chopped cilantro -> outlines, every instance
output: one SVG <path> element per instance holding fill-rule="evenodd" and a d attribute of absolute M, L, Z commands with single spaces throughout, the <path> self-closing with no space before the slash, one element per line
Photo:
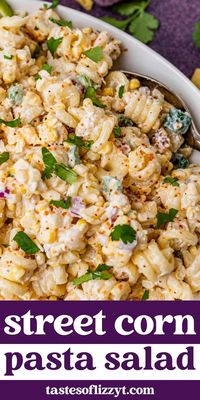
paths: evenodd
<path fill-rule="evenodd" d="M 53 0 L 51 4 L 51 5 L 48 6 L 47 4 L 44 4 L 44 8 L 48 10 L 49 9 L 53 9 L 57 8 L 58 4 L 59 4 L 59 0 Z"/>
<path fill-rule="evenodd" d="M 72 144 L 73 144 L 79 147 L 82 147 L 86 149 L 90 149 L 92 145 L 94 142 L 91 140 L 87 141 L 82 139 L 83 138 L 79 136 L 75 136 L 77 135 L 70 133 L 72 134 L 69 134 L 67 139 L 64 141 Z"/>
<path fill-rule="evenodd" d="M 46 63 L 46 64 L 43 65 L 41 69 L 42 70 L 44 70 L 47 71 L 50 75 L 52 71 L 52 66 L 50 66 L 50 65 Z M 42 79 L 39 73 L 38 75 L 36 75 L 35 79 L 37 80 Z"/>
<path fill-rule="evenodd" d="M 106 108 L 106 105 L 102 103 L 101 102 L 96 96 L 96 93 L 94 87 L 89 86 L 86 91 L 85 96 L 85 98 L 90 98 L 95 106 L 102 108 Z"/>
<path fill-rule="evenodd" d="M 163 225 L 168 222 L 172 222 L 177 214 L 178 212 L 179 211 L 173 208 L 172 208 L 170 209 L 168 214 L 166 213 L 157 213 L 157 228 L 159 228 Z"/>
<path fill-rule="evenodd" d="M 13 12 L 12 8 L 10 6 L 7 2 L 6 0 L 1 0 L 0 3 L 0 16 L 5 17 L 12 17 L 14 13 Z"/>
<path fill-rule="evenodd" d="M 53 57 L 54 55 L 54 54 L 58 47 L 62 42 L 63 41 L 63 37 L 56 39 L 52 37 L 49 40 L 48 38 L 47 45 L 47 46 L 52 55 Z"/>
<path fill-rule="evenodd" d="M 114 128 L 113 132 L 115 137 L 117 138 L 121 137 L 121 128 L 118 126 L 114 127 Z"/>
<path fill-rule="evenodd" d="M 45 168 L 42 175 L 43 180 L 45 178 L 49 179 L 53 174 L 53 173 L 61 179 L 71 184 L 75 182 L 77 179 L 77 173 L 63 164 L 58 164 L 55 158 L 52 154 L 47 148 L 43 147 L 42 150 L 42 155 L 43 161 Z"/>
<path fill-rule="evenodd" d="M 132 243 L 136 238 L 136 232 L 131 226 L 127 224 L 122 224 L 124 225 L 116 225 L 113 229 L 110 235 L 112 240 L 113 241 L 117 241 L 121 240 L 124 244 Z"/>
<path fill-rule="evenodd" d="M 126 118 L 124 114 L 120 114 L 118 118 L 119 125 L 122 127 L 134 126 L 135 125 L 133 121 L 130 119 Z"/>
<path fill-rule="evenodd" d="M 14 56 L 12 55 L 4 55 L 4 59 L 11 60 L 12 60 Z"/>
<path fill-rule="evenodd" d="M 59 19 L 49 18 L 50 21 L 58 25 L 59 26 L 69 27 L 71 29 L 73 28 L 72 21 L 67 20 L 63 20 Z"/>
<path fill-rule="evenodd" d="M 149 290 L 145 290 L 142 297 L 142 300 L 148 300 L 149 298 Z"/>
<path fill-rule="evenodd" d="M 71 197 L 69 196 L 68 195 L 66 200 L 52 200 L 50 201 L 50 205 L 52 205 L 56 207 L 59 207 L 65 209 L 69 209 L 71 205 Z"/>
<path fill-rule="evenodd" d="M 43 179 L 45 178 L 49 179 L 52 175 L 53 174 L 55 165 L 57 162 L 55 158 L 52 154 L 47 148 L 43 147 L 42 150 L 42 155 L 43 161 L 45 168 L 42 175 Z"/>
<path fill-rule="evenodd" d="M 10 127 L 14 128 L 19 126 L 21 123 L 21 122 L 20 118 L 17 118 L 17 119 L 9 121 L 6 121 L 2 119 L 0 119 L 0 124 L 3 124 L 9 127 Z"/>
<path fill-rule="evenodd" d="M 7 161 L 8 161 L 9 157 L 9 153 L 8 152 L 4 152 L 0 154 L 0 165 L 1 165 Z"/>
<path fill-rule="evenodd" d="M 123 85 L 124 86 L 120 86 L 119 89 L 118 94 L 120 99 L 121 97 L 122 99 L 124 92 L 125 86 Z"/>
<path fill-rule="evenodd" d="M 97 46 L 89 50 L 85 51 L 85 53 L 84 54 L 89 58 L 96 63 L 97 63 L 102 60 L 103 56 L 103 51 L 101 47 Z"/>
<path fill-rule="evenodd" d="M 55 166 L 54 171 L 56 176 L 57 176 L 61 179 L 71 184 L 77 181 L 77 176 L 76 172 L 71 169 L 72 168 L 67 167 L 63 164 L 55 164 Z"/>
<path fill-rule="evenodd" d="M 36 46 L 32 54 L 32 58 L 37 59 L 39 56 L 41 52 L 41 47 L 40 49 L 39 45 L 36 45 Z"/>
<path fill-rule="evenodd" d="M 163 183 L 168 183 L 172 185 L 173 186 L 177 186 L 177 187 L 179 186 L 178 179 L 177 177 L 166 177 L 163 181 Z"/>
<path fill-rule="evenodd" d="M 50 66 L 50 65 L 46 63 L 46 65 L 45 63 L 42 67 L 42 70 L 44 70 L 48 72 L 50 75 L 52 71 L 52 66 Z"/>
<path fill-rule="evenodd" d="M 87 282 L 91 280 L 96 280 L 100 279 L 105 280 L 110 280 L 108 279 L 112 278 L 112 274 L 108 273 L 107 271 L 111 269 L 112 267 L 105 264 L 101 264 L 96 268 L 97 269 L 93 271 L 89 269 L 87 273 L 81 276 L 73 281 L 74 285 L 79 285 L 85 282 Z"/>
<path fill-rule="evenodd" d="M 25 232 L 21 231 L 20 231 L 14 236 L 13 240 L 17 242 L 18 246 L 27 254 L 34 254 L 40 250 L 37 245 L 33 242 Z"/>

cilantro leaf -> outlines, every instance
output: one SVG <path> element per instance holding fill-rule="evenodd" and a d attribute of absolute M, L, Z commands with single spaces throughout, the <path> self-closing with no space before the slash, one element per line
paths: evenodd
<path fill-rule="evenodd" d="M 43 172 L 42 176 L 43 180 L 45 178 L 49 179 L 52 175 L 53 173 L 61 179 L 71 184 L 77 181 L 77 173 L 63 164 L 58 164 L 55 158 L 52 154 L 47 148 L 43 147 L 42 150 L 42 154 L 43 162 L 45 166 L 45 170 Z"/>
<path fill-rule="evenodd" d="M 72 21 L 66 20 L 62 20 L 51 18 L 49 18 L 50 21 L 58 25 L 59 26 L 69 27 L 71 29 L 73 28 Z"/>
<path fill-rule="evenodd" d="M 129 32 L 136 38 L 144 43 L 148 43 L 152 41 L 154 36 L 154 31 L 158 28 L 159 24 L 159 21 L 152 15 L 150 13 L 144 12 L 137 17 L 133 19 L 129 26 Z"/>
<path fill-rule="evenodd" d="M 177 177 L 166 177 L 163 181 L 163 183 L 168 183 L 172 185 L 173 186 L 177 186 L 177 187 L 179 186 L 178 179 Z"/>
<path fill-rule="evenodd" d="M 131 226 L 127 224 L 122 224 L 124 225 L 116 225 L 113 229 L 110 235 L 112 240 L 113 241 L 117 241 L 121 240 L 124 244 L 132 243 L 136 238 L 136 232 Z"/>
<path fill-rule="evenodd" d="M 41 47 L 40 49 L 39 45 L 36 45 L 36 46 L 32 54 L 32 58 L 37 59 L 39 56 L 41 52 Z"/>
<path fill-rule="evenodd" d="M 95 271 L 88 270 L 88 272 L 73 281 L 73 284 L 77 286 L 85 282 L 87 282 L 91 280 L 95 280 L 100 279 L 107 280 L 113 277 L 112 276 L 112 275 L 107 272 L 108 270 L 112 268 L 112 267 L 105 264 L 99 264 Z"/>
<path fill-rule="evenodd" d="M 8 4 L 6 0 L 1 0 L 0 3 L 0 17 L 12 17 L 14 13 L 12 9 L 9 4 Z"/>
<path fill-rule="evenodd" d="M 145 290 L 143 296 L 142 295 L 142 300 L 148 300 L 149 298 L 149 290 Z"/>
<path fill-rule="evenodd" d="M 196 21 L 195 28 L 195 29 L 192 36 L 193 38 L 193 40 L 197 48 L 200 48 L 200 21 L 198 21 L 197 23 Z"/>
<path fill-rule="evenodd" d="M 118 20 L 118 19 L 106 16 L 105 16 L 101 18 L 103 21 L 108 23 L 114 26 L 123 31 L 125 31 L 129 23 L 131 22 L 132 18 L 130 18 L 122 20 Z"/>
<path fill-rule="evenodd" d="M 2 119 L 0 119 L 0 124 L 3 124 L 9 127 L 10 127 L 14 128 L 19 126 L 21 123 L 21 122 L 20 118 L 17 118 L 17 119 L 9 121 L 6 121 Z"/>
<path fill-rule="evenodd" d="M 172 208 L 170 209 L 168 214 L 166 213 L 157 213 L 157 228 L 159 228 L 163 225 L 168 222 L 172 222 L 177 214 L 178 212 L 179 211 L 173 208 Z"/>
<path fill-rule="evenodd" d="M 61 179 L 71 184 L 77 181 L 77 176 L 76 172 L 71 169 L 63 164 L 55 164 L 54 169 L 55 175 L 59 177 Z"/>
<path fill-rule="evenodd" d="M 20 231 L 14 236 L 13 240 L 17 242 L 18 246 L 27 254 L 33 254 L 39 251 L 41 251 L 40 250 L 37 245 L 33 242 L 25 232 L 21 231 Z"/>
<path fill-rule="evenodd" d="M 140 10 L 144 10 L 149 5 L 150 1 L 151 0 L 148 0 L 140 2 L 139 1 L 132 3 L 134 2 L 126 3 L 121 3 L 117 5 L 116 4 L 113 8 L 114 11 L 123 16 L 129 16 L 133 15 L 136 11 Z"/>
<path fill-rule="evenodd" d="M 101 102 L 96 96 L 96 93 L 94 87 L 90 86 L 89 86 L 86 91 L 85 96 L 85 98 L 90 98 L 95 106 L 102 108 L 106 108 L 106 105 L 102 103 Z"/>
<path fill-rule="evenodd" d="M 47 46 L 52 55 L 53 57 L 54 55 L 54 54 L 58 47 L 62 42 L 63 41 L 63 37 L 56 39 L 52 37 L 49 40 L 48 38 L 47 45 Z"/>
<path fill-rule="evenodd" d="M 52 205 L 56 207 L 59 207 L 65 209 L 69 209 L 71 205 L 71 197 L 69 196 L 68 195 L 66 200 L 62 200 L 56 201 L 58 200 L 52 200 L 50 201 L 50 205 Z"/>
<path fill-rule="evenodd" d="M 47 71 L 50 75 L 52 71 L 52 66 L 48 65 L 50 64 L 45 63 L 42 67 L 41 69 Z"/>
<path fill-rule="evenodd" d="M 97 46 L 93 48 L 84 52 L 85 55 L 89 58 L 96 63 L 97 63 L 102 60 L 103 56 L 103 51 L 101 47 Z"/>
<path fill-rule="evenodd" d="M 49 179 L 52 175 L 53 174 L 55 165 L 57 162 L 55 158 L 52 154 L 47 148 L 43 147 L 42 150 L 42 154 L 43 162 L 45 167 L 45 171 L 44 169 L 42 176 L 43 180 L 45 178 Z"/>
<path fill-rule="evenodd" d="M 119 87 L 119 91 L 118 92 L 119 98 L 122 98 L 124 93 L 125 87 L 124 85 Z"/>
<path fill-rule="evenodd" d="M 122 127 L 134 126 L 135 125 L 133 121 L 130 119 L 126 118 L 124 114 L 120 114 L 118 118 L 119 125 Z"/>
<path fill-rule="evenodd" d="M 0 165 L 1 165 L 7 161 L 8 161 L 9 157 L 9 153 L 8 152 L 4 152 L 0 154 Z"/>
<path fill-rule="evenodd" d="M 77 136 L 74 134 L 69 134 L 68 138 L 64 141 L 72 144 L 73 144 L 79 147 L 82 147 L 86 149 L 90 149 L 91 147 L 94 142 L 92 140 L 86 141 L 81 138 L 83 137 Z"/>
<path fill-rule="evenodd" d="M 59 0 L 53 0 L 50 6 L 49 6 L 46 4 L 44 4 L 44 8 L 48 10 L 50 9 L 54 9 L 58 6 L 59 2 Z"/>
<path fill-rule="evenodd" d="M 106 265 L 108 264 L 99 264 L 95 271 L 96 272 L 100 272 L 108 270 L 112 268 L 113 267 Z"/>
<path fill-rule="evenodd" d="M 115 126 L 117 127 L 114 127 L 113 133 L 116 138 L 122 137 L 121 136 L 121 128 L 119 126 Z"/>
<path fill-rule="evenodd" d="M 113 7 L 114 11 L 115 11 L 122 16 L 127 16 L 128 18 L 121 20 L 116 19 L 112 18 L 106 16 L 102 18 L 105 22 L 107 22 L 124 31 L 127 29 L 133 36 L 145 43 L 149 43 L 153 39 L 155 31 L 159 27 L 159 22 L 154 16 L 149 13 L 144 11 L 148 6 L 150 4 L 150 0 L 141 1 L 126 3 L 122 3 Z"/>
<path fill-rule="evenodd" d="M 52 66 L 50 66 L 50 65 L 46 63 L 46 64 L 43 65 L 41 69 L 42 70 L 44 70 L 47 71 L 50 75 L 52 71 Z M 38 75 L 36 75 L 35 79 L 38 80 L 38 79 L 42 79 L 39 73 Z"/>
<path fill-rule="evenodd" d="M 12 55 L 8 56 L 10 55 L 4 55 L 4 59 L 11 60 L 12 60 L 14 56 Z"/>

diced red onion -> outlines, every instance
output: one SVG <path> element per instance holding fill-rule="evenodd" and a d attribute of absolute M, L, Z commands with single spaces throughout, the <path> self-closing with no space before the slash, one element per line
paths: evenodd
<path fill-rule="evenodd" d="M 4 191 L 0 191 L 0 198 L 7 198 L 10 193 L 9 189 L 6 188 Z"/>
<path fill-rule="evenodd" d="M 72 200 L 72 204 L 70 210 L 70 214 L 71 216 L 81 218 L 81 214 L 80 211 L 85 208 L 84 202 L 83 201 L 81 197 L 73 197 Z"/>

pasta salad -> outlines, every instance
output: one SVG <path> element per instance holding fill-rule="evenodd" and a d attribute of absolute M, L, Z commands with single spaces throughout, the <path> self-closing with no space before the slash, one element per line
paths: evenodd
<path fill-rule="evenodd" d="M 105 31 L 99 32 L 89 27 L 81 29 L 74 27 L 71 21 L 62 20 L 54 9 L 47 6 L 29 15 L 20 14 L 0 18 L 0 257 L 0 298 L 16 300 L 183 300 L 198 299 L 200 291 L 200 167 L 189 163 L 188 159 L 192 150 L 184 142 L 184 137 L 191 124 L 191 116 L 168 103 L 160 91 L 143 87 L 138 79 L 130 79 L 120 71 L 111 70 L 114 62 L 122 53 L 122 45 Z"/>

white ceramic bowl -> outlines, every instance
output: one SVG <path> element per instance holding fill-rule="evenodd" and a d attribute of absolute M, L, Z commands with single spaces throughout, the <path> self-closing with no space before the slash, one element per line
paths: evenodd
<path fill-rule="evenodd" d="M 133 71 L 156 78 L 165 84 L 180 96 L 181 96 L 189 108 L 197 127 L 200 132 L 200 92 L 185 75 L 181 73 L 178 69 L 157 53 L 136 39 L 114 27 L 100 20 L 89 15 L 64 6 L 59 6 L 57 9 L 59 13 L 63 18 L 72 20 L 75 26 L 83 27 L 86 26 L 91 26 L 99 30 L 105 30 L 109 32 L 123 43 L 123 45 L 128 51 L 124 52 L 119 61 L 115 64 L 116 68 Z M 29 12 L 33 11 L 39 8 L 43 3 L 42 1 L 34 0 L 8 0 L 10 5 L 16 10 L 21 10 Z M 193 161 L 200 161 L 199 152 L 194 152 L 193 157 Z"/>

